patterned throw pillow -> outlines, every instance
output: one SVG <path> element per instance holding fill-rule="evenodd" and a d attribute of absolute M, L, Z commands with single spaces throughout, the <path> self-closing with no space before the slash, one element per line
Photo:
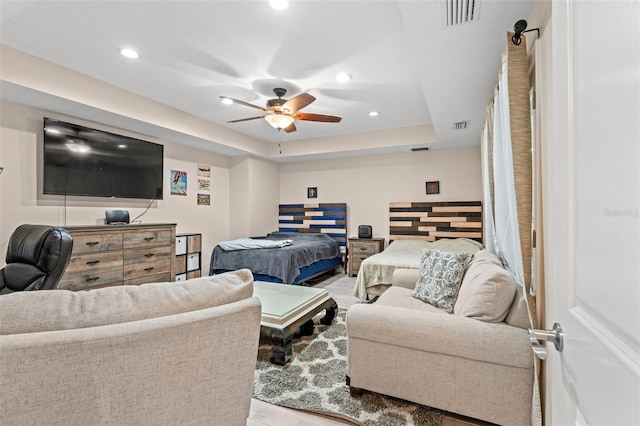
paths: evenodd
<path fill-rule="evenodd" d="M 425 249 L 422 254 L 420 270 L 420 277 L 416 285 L 414 296 L 415 297 L 449 313 L 453 313 L 455 303 L 460 285 L 466 268 L 473 256 L 471 253 L 453 252 Z"/>

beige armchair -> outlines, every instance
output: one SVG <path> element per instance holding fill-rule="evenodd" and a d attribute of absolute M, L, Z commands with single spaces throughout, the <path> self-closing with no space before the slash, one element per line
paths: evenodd
<path fill-rule="evenodd" d="M 509 275 L 493 262 L 475 260 L 483 257 L 490 258 L 485 250 L 477 253 L 465 272 L 453 315 L 413 297 L 413 290 L 420 275 L 419 269 L 399 269 L 394 272 L 393 284 L 375 303 L 354 305 L 347 311 L 348 353 L 348 379 L 352 394 L 356 396 L 367 390 L 392 396 L 435 408 L 494 423 L 506 425 L 530 425 L 534 375 L 533 357 L 527 330 L 529 323 L 526 303 L 520 286 L 504 280 Z"/>
<path fill-rule="evenodd" d="M 250 271 L 242 270 L 210 277 L 205 277 L 178 283 L 158 283 L 135 286 L 123 286 L 76 292 L 61 290 L 13 293 L 0 297 L 0 417 L 3 426 L 32 424 L 89 425 L 246 425 L 250 407 L 260 327 L 260 301 L 252 296 L 253 278 Z"/>

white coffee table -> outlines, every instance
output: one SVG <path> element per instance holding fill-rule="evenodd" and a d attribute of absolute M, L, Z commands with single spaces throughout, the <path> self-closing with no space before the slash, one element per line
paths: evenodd
<path fill-rule="evenodd" d="M 330 324 L 335 316 L 338 304 L 330 297 L 326 289 L 284 284 L 255 281 L 253 295 L 259 298 L 262 304 L 261 326 L 267 330 L 274 343 L 271 362 L 280 365 L 286 364 L 292 358 L 292 344 L 295 333 L 300 329 L 300 334 L 309 335 L 313 333 L 313 323 L 312 319 L 319 311 L 326 310 L 326 314 L 321 320 L 321 324 Z"/>

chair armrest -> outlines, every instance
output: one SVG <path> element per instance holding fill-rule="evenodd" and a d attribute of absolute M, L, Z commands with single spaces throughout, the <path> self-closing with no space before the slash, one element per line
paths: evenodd
<path fill-rule="evenodd" d="M 394 270 L 392 278 L 392 285 L 406 288 L 410 289 L 414 289 L 418 280 L 420 276 L 420 269 L 407 269 L 403 268 Z"/>
<path fill-rule="evenodd" d="M 533 360 L 527 330 L 501 323 L 492 323 L 445 313 L 437 313 L 407 308 L 374 304 L 357 304 L 350 307 L 347 313 L 347 332 L 349 340 L 360 339 L 422 351 L 523 368 L 533 368 Z"/>

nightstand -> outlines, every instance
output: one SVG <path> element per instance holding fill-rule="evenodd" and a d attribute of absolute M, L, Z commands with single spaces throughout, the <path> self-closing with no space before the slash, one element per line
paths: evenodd
<path fill-rule="evenodd" d="M 384 250 L 384 238 L 373 238 L 369 239 L 353 238 L 348 238 L 348 249 L 349 261 L 348 276 L 356 276 L 359 270 L 361 262 L 368 257 Z"/>

